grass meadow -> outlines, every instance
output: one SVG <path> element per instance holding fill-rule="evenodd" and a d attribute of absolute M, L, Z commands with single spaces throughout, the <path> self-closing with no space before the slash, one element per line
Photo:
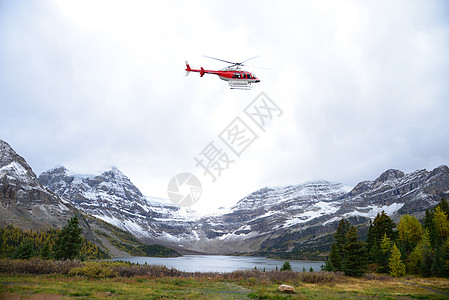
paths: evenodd
<path fill-rule="evenodd" d="M 0 260 L 0 299 L 148 299 L 364 299 L 368 298 L 383 299 L 449 299 L 449 280 L 442 278 L 405 277 L 397 279 L 385 275 L 369 274 L 359 278 L 347 277 L 340 273 L 324 272 L 306 272 L 272 271 L 264 272 L 259 270 L 237 271 L 230 273 L 195 273 L 183 272 L 159 266 L 143 266 L 120 262 L 75 262 L 65 261 L 59 262 L 36 259 L 31 261 L 19 260 Z M 281 283 L 295 286 L 296 294 L 284 294 L 276 289 Z"/>

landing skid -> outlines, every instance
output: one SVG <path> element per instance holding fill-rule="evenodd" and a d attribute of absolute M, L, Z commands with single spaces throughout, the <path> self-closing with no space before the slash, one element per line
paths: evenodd
<path fill-rule="evenodd" d="M 247 82 L 235 81 L 229 81 L 229 85 L 231 89 L 249 90 L 253 89 L 252 88 L 251 83 Z"/>

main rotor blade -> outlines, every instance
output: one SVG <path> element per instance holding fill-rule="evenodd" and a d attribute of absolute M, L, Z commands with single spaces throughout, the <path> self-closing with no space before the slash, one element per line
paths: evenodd
<path fill-rule="evenodd" d="M 212 57 L 203 55 L 204 57 L 220 61 L 225 62 L 231 64 L 239 64 L 237 63 L 228 61 Z"/>
<path fill-rule="evenodd" d="M 240 64 L 242 64 L 248 61 L 258 57 L 257 55 L 253 57 L 252 57 L 241 62 Z"/>

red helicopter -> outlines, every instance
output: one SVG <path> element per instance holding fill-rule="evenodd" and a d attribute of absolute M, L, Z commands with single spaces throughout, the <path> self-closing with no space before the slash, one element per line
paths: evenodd
<path fill-rule="evenodd" d="M 251 84 L 261 82 L 253 73 L 247 71 L 241 70 L 240 66 L 244 66 L 243 62 L 244 63 L 248 61 L 257 57 L 257 56 L 248 59 L 242 62 L 238 63 L 228 61 L 216 58 L 205 56 L 205 57 L 213 59 L 231 64 L 223 69 L 215 71 L 216 70 L 206 70 L 202 67 L 199 69 L 192 69 L 186 60 L 186 76 L 188 76 L 190 72 L 199 72 L 201 78 L 206 74 L 213 74 L 218 75 L 220 79 L 227 81 L 231 89 L 239 89 L 248 90 L 252 88 Z"/>

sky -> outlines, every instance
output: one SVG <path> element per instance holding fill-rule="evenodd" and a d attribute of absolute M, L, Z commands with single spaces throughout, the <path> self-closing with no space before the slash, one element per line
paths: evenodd
<path fill-rule="evenodd" d="M 354 187 L 360 181 L 373 180 L 388 168 L 399 169 L 406 173 L 419 169 L 429 170 L 449 162 L 449 5 L 448 1 L 215 1 L 24 1 L 0 0 L 0 136 L 25 158 L 37 174 L 62 164 L 74 173 L 96 174 L 115 165 L 146 195 L 166 198 L 169 181 L 179 173 L 193 173 L 201 183 L 202 194 L 193 208 L 202 211 L 232 205 L 248 194 L 261 188 L 297 184 L 321 179 Z M 244 66 L 262 80 L 249 91 L 232 90 L 215 75 L 200 76 L 196 73 L 185 76 L 185 60 L 194 68 L 219 69 L 227 66 L 223 62 L 207 59 L 204 55 L 238 63 L 257 55 Z M 277 109 L 262 129 L 245 113 L 262 99 Z M 235 122 L 241 122 L 247 131 L 238 155 L 225 143 L 227 130 L 234 128 Z M 204 161 L 213 154 L 222 169 L 200 167 L 196 159 Z"/>

